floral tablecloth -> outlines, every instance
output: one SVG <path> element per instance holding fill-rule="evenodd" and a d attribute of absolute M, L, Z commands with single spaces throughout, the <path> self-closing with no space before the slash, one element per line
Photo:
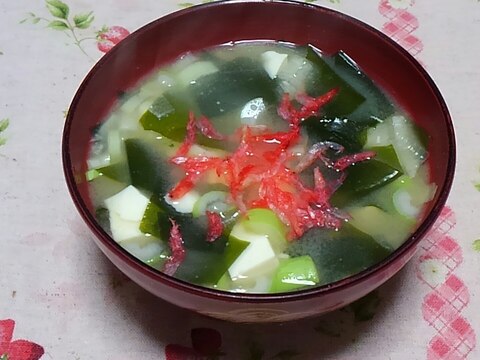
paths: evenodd
<path fill-rule="evenodd" d="M 479 125 L 480 73 L 477 62 L 480 51 L 480 2 L 476 0 L 328 0 L 309 1 L 347 13 L 364 21 L 388 34 L 420 60 L 440 87 L 450 108 L 457 132 L 458 146 L 457 174 L 450 199 L 439 220 L 415 257 L 403 271 L 378 290 L 351 306 L 323 317 L 276 325 L 236 325 L 205 318 L 177 308 L 154 297 L 127 279 L 106 260 L 90 239 L 90 234 L 73 207 L 63 179 L 60 143 L 65 114 L 77 87 L 94 62 L 132 31 L 160 16 L 202 1 L 183 2 L 179 0 L 36 0 L 0 0 L 0 360 L 69 359 L 73 360 L 192 359 L 480 359 L 476 336 L 480 329 L 480 235 L 479 217 L 480 185 Z"/>

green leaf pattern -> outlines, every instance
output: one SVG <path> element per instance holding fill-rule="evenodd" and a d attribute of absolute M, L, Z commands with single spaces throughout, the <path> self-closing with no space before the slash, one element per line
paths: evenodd
<path fill-rule="evenodd" d="M 53 19 L 39 16 L 32 12 L 27 13 L 27 17 L 19 22 L 22 23 L 26 23 L 37 24 L 41 22 L 46 24 L 48 28 L 55 30 L 64 32 L 71 40 L 76 47 L 86 56 L 93 61 L 94 59 L 88 54 L 83 46 L 84 41 L 98 41 L 98 34 L 103 30 L 86 32 L 84 31 L 90 28 L 95 18 L 93 11 L 71 15 L 71 8 L 65 3 L 58 0 L 45 0 L 45 4 L 49 12 L 53 17 Z M 107 29 L 109 28 L 103 25 L 102 29 Z"/>
<path fill-rule="evenodd" d="M 63 21 L 59 20 L 52 20 L 48 25 L 48 27 L 57 30 L 65 30 L 69 29 L 69 28 L 68 24 Z"/>
<path fill-rule="evenodd" d="M 69 6 L 61 1 L 57 0 L 46 0 L 46 5 L 51 14 L 55 17 L 62 19 L 67 19 L 69 14 Z"/>
<path fill-rule="evenodd" d="M 474 251 L 479 252 L 480 252 L 480 239 L 476 240 L 475 240 L 472 245 Z"/>
<path fill-rule="evenodd" d="M 75 26 L 80 29 L 86 29 L 90 26 L 94 19 L 93 12 L 92 10 L 91 12 L 84 14 L 79 14 L 74 16 L 73 18 Z"/>
<path fill-rule="evenodd" d="M 2 135 L 9 125 L 9 119 L 7 118 L 0 120 L 0 146 L 5 145 L 6 141 L 6 138 L 2 136 Z M 0 360 L 2 360 L 2 358 L 0 358 Z"/>

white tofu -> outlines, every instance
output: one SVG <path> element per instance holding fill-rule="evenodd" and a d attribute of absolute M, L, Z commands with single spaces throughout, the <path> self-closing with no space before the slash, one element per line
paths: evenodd
<path fill-rule="evenodd" d="M 105 204 L 110 213 L 117 213 L 121 219 L 134 222 L 140 222 L 150 201 L 149 198 L 132 185 L 130 185 L 115 195 L 105 200 Z M 112 229 L 113 225 L 111 225 Z"/>
<path fill-rule="evenodd" d="M 269 241 L 268 236 L 252 233 L 245 230 L 242 225 L 235 226 L 232 230 L 231 236 L 234 236 L 240 240 L 251 242 L 247 247 L 229 268 L 229 274 L 233 280 L 244 277 L 257 276 L 265 274 L 272 271 L 278 267 L 279 261 Z"/>
<path fill-rule="evenodd" d="M 140 221 L 129 221 L 122 218 L 118 213 L 114 211 L 110 211 L 109 214 L 110 227 L 111 229 L 113 239 L 117 242 L 121 242 L 144 235 L 139 229 L 140 225 Z"/>
<path fill-rule="evenodd" d="M 280 68 L 288 55 L 279 53 L 274 51 L 265 51 L 261 56 L 265 71 L 266 71 L 272 80 L 276 78 Z"/>
<path fill-rule="evenodd" d="M 192 191 L 188 192 L 182 197 L 176 200 L 172 200 L 167 193 L 164 198 L 167 204 L 171 205 L 175 210 L 181 213 L 190 213 L 193 211 L 194 205 L 196 202 L 200 197 L 199 193 L 195 191 Z"/>

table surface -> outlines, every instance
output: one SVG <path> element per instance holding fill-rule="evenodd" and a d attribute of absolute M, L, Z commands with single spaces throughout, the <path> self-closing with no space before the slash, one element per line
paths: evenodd
<path fill-rule="evenodd" d="M 458 138 L 458 160 L 456 177 L 447 207 L 412 261 L 393 279 L 359 303 L 323 317 L 278 325 L 236 325 L 205 318 L 177 308 L 154 297 L 130 281 L 108 262 L 90 239 L 90 234 L 75 210 L 64 183 L 61 160 L 61 137 L 66 111 L 79 84 L 92 65 L 124 35 L 163 15 L 200 2 L 185 3 L 180 0 L 68 0 L 66 5 L 58 1 L 0 0 L 0 7 L 0 294 L 0 360 L 53 359 L 194 359 L 199 342 L 227 359 L 480 359 L 480 352 L 476 347 L 476 332 L 480 330 L 480 276 L 480 229 L 478 225 L 480 190 L 479 118 L 480 78 L 477 59 L 480 54 L 480 2 L 476 0 L 329 0 L 310 1 L 352 15 L 385 32 L 410 51 L 426 68 L 438 85 L 450 108 Z M 98 44 L 97 31 L 103 41 Z"/>

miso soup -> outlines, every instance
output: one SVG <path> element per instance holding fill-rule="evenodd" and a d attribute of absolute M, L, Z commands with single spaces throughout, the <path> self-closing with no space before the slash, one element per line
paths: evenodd
<path fill-rule="evenodd" d="M 107 119 L 93 131 L 87 174 L 91 197 L 100 224 L 123 248 L 153 268 L 190 283 L 232 292 L 270 293 L 294 291 L 327 284 L 355 274 L 381 261 L 402 244 L 416 228 L 425 204 L 432 199 L 437 186 L 429 182 L 427 144 L 429 139 L 390 98 L 343 52 L 328 56 L 313 47 L 269 42 L 246 42 L 225 45 L 186 55 L 157 70 L 121 97 Z"/>

